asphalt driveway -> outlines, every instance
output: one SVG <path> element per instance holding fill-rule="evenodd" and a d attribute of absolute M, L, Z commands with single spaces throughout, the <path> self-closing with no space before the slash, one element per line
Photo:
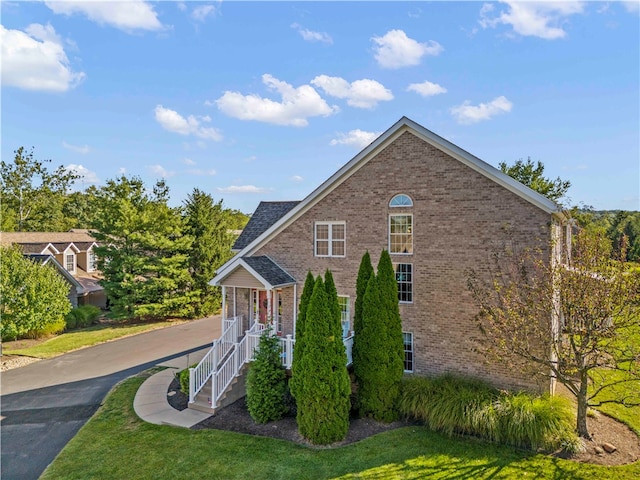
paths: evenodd
<path fill-rule="evenodd" d="M 111 388 L 121 380 L 169 359 L 203 348 L 220 335 L 220 315 L 113 341 L 4 372 L 1 377 L 0 432 L 1 439 L 0 477 L 4 480 L 36 480 L 60 451 L 95 412 Z"/>

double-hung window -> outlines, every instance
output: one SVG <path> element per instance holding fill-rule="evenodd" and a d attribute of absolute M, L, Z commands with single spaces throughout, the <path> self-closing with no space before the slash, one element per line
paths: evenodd
<path fill-rule="evenodd" d="M 94 251 L 90 249 L 87 253 L 88 262 L 87 263 L 87 271 L 92 272 L 90 271 L 95 271 L 97 268 L 97 257 Z"/>
<path fill-rule="evenodd" d="M 413 214 L 393 214 L 389 216 L 389 252 L 392 254 L 413 254 Z"/>
<path fill-rule="evenodd" d="M 65 267 L 67 271 L 71 272 L 75 272 L 75 259 L 76 257 L 74 253 L 67 253 L 65 256 Z"/>
<path fill-rule="evenodd" d="M 414 372 L 414 356 L 413 333 L 403 332 L 404 354 L 404 372 Z"/>
<path fill-rule="evenodd" d="M 317 257 L 344 257 L 346 253 L 346 222 L 316 222 L 314 228 L 314 255 Z"/>
<path fill-rule="evenodd" d="M 400 303 L 413 303 L 413 264 L 407 263 L 395 263 L 394 267 L 398 289 L 398 298 Z"/>

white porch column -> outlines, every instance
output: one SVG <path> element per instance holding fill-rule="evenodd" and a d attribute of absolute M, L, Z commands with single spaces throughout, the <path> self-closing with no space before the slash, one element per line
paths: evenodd
<path fill-rule="evenodd" d="M 237 295 L 236 288 L 234 285 L 233 290 L 233 301 L 234 299 L 233 311 L 234 317 L 237 316 Z"/>
<path fill-rule="evenodd" d="M 271 328 L 274 335 L 275 333 L 275 329 L 273 325 L 274 320 L 272 308 L 273 308 L 273 303 L 272 299 L 274 291 L 272 289 L 268 289 L 267 292 L 267 303 L 268 301 L 267 310 L 267 316 L 266 323 L 271 326 Z"/>
<path fill-rule="evenodd" d="M 223 284 L 222 289 L 222 318 L 223 322 L 227 317 L 226 310 L 226 288 Z"/>
<path fill-rule="evenodd" d="M 297 284 L 296 282 L 293 286 L 293 338 L 295 339 L 296 326 L 297 320 Z"/>

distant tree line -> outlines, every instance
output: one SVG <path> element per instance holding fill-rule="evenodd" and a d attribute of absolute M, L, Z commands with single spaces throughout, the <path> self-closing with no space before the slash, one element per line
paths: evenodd
<path fill-rule="evenodd" d="M 99 267 L 104 276 L 102 281 L 114 316 L 128 318 L 196 317 L 214 313 L 222 301 L 219 289 L 208 285 L 217 268 L 232 256 L 231 248 L 235 239 L 233 231 L 242 229 L 248 220 L 248 216 L 238 211 L 225 208 L 220 200 L 216 202 L 210 194 L 195 188 L 178 208 L 169 205 L 169 188 L 162 179 L 150 188 L 138 177 L 123 176 L 109 180 L 102 186 L 91 186 L 83 191 L 70 192 L 71 187 L 80 177 L 61 166 L 52 171 L 47 167 L 51 160 L 37 161 L 33 152 L 21 147 L 15 151 L 14 162 L 0 162 L 0 231 L 67 231 L 72 228 L 90 229 L 100 247 L 96 249 Z"/>

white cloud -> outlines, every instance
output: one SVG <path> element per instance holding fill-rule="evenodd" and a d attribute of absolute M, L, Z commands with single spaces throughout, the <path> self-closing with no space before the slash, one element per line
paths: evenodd
<path fill-rule="evenodd" d="M 80 164 L 70 164 L 64 168 L 70 172 L 74 172 L 75 174 L 80 176 L 80 180 L 85 183 L 96 184 L 100 182 L 95 172 L 91 171 L 82 165 Z"/>
<path fill-rule="evenodd" d="M 189 158 L 184 158 L 182 161 L 183 163 L 187 165 L 192 166 L 196 165 L 196 162 Z"/>
<path fill-rule="evenodd" d="M 320 96 L 314 88 L 309 85 L 303 85 L 297 88 L 268 74 L 263 74 L 262 79 L 263 83 L 270 89 L 278 93 L 281 97 L 281 102 L 276 101 L 253 94 L 245 95 L 238 92 L 226 91 L 216 102 L 219 110 L 229 116 L 243 120 L 252 120 L 279 125 L 296 126 L 308 126 L 308 117 L 321 116 L 328 116 L 340 111 L 336 106 L 331 107 Z"/>
<path fill-rule="evenodd" d="M 25 32 L 18 30 L 10 30 L 0 25 L 2 84 L 28 90 L 63 92 L 75 87 L 85 78 L 85 73 L 72 71 L 68 58 L 65 52 L 60 38 L 51 25 L 32 24 L 27 27 Z"/>
<path fill-rule="evenodd" d="M 120 167 L 118 170 L 118 174 L 121 175 L 125 175 L 127 171 L 125 167 Z"/>
<path fill-rule="evenodd" d="M 221 133 L 216 129 L 212 127 L 203 127 L 200 122 L 210 122 L 211 118 L 209 116 L 197 117 L 190 115 L 186 118 L 181 115 L 176 111 L 166 108 L 161 105 L 157 105 L 154 111 L 156 121 L 166 130 L 186 136 L 193 135 L 199 138 L 216 141 L 221 141 L 223 137 Z"/>
<path fill-rule="evenodd" d="M 309 30 L 304 28 L 300 25 L 296 23 L 292 23 L 291 28 L 295 28 L 305 41 L 314 42 L 320 42 L 329 44 L 333 44 L 333 40 L 331 36 L 325 32 L 318 32 Z"/>
<path fill-rule="evenodd" d="M 428 97 L 433 96 L 440 94 L 446 93 L 447 89 L 443 87 L 438 84 L 427 81 L 420 83 L 413 83 L 408 86 L 407 91 L 413 91 L 419 94 L 424 97 Z"/>
<path fill-rule="evenodd" d="M 626 10 L 631 13 L 636 13 L 640 12 L 640 1 L 636 0 L 632 1 L 624 1 L 622 2 Z"/>
<path fill-rule="evenodd" d="M 195 20 L 201 22 L 205 21 L 207 17 L 211 16 L 215 16 L 217 12 L 216 6 L 209 4 L 206 5 L 202 5 L 197 7 L 192 10 L 191 17 Z"/>
<path fill-rule="evenodd" d="M 382 37 L 373 37 L 372 41 L 377 45 L 374 47 L 375 57 L 379 65 L 384 68 L 395 69 L 410 66 L 414 66 L 419 64 L 422 57 L 426 55 L 437 56 L 443 51 L 443 47 L 437 42 L 431 40 L 425 43 L 420 43 L 408 37 L 404 31 L 400 30 L 391 30 Z"/>
<path fill-rule="evenodd" d="M 237 186 L 233 185 L 228 187 L 220 187 L 216 189 L 222 193 L 232 194 L 239 193 L 245 193 L 254 194 L 263 193 L 267 193 L 271 191 L 269 188 L 257 187 L 253 185 L 245 185 Z"/>
<path fill-rule="evenodd" d="M 321 75 L 314 78 L 310 83 L 319 88 L 329 95 L 339 98 L 346 98 L 348 105 L 359 108 L 374 108 L 381 101 L 389 101 L 394 98 L 392 92 L 377 81 L 369 79 L 358 80 L 351 83 L 340 77 L 332 77 L 325 75 Z"/>
<path fill-rule="evenodd" d="M 147 166 L 148 170 L 152 173 L 163 178 L 168 178 L 176 174 L 174 173 L 176 172 L 168 171 L 162 166 L 158 164 L 154 165 L 151 165 Z"/>
<path fill-rule="evenodd" d="M 290 177 L 290 180 L 296 182 L 301 182 L 305 179 L 302 176 L 298 175 L 292 175 L 294 176 Z"/>
<path fill-rule="evenodd" d="M 87 145 L 78 146 L 70 144 L 66 143 L 68 142 L 63 141 L 62 143 L 63 147 L 69 150 L 85 155 L 89 153 L 91 148 Z"/>
<path fill-rule="evenodd" d="M 496 115 L 510 112 L 513 105 L 506 97 L 500 96 L 487 103 L 481 103 L 477 106 L 471 105 L 469 101 L 465 101 L 463 104 L 454 107 L 450 110 L 452 114 L 460 124 L 471 124 L 490 119 L 492 117 Z"/>
<path fill-rule="evenodd" d="M 349 131 L 347 134 L 342 133 L 338 133 L 338 137 L 331 140 L 330 145 L 334 146 L 337 145 L 342 145 L 353 146 L 361 149 L 367 146 L 377 138 L 381 134 L 378 132 L 369 132 L 358 129 Z"/>
<path fill-rule="evenodd" d="M 188 169 L 186 173 L 197 176 L 212 176 L 217 174 L 216 170 L 212 169 L 207 170 L 199 169 Z"/>
<path fill-rule="evenodd" d="M 55 13 L 70 16 L 74 14 L 83 14 L 91 20 L 101 25 L 105 24 L 127 32 L 132 32 L 138 30 L 158 31 L 164 28 L 158 19 L 153 7 L 149 3 L 139 0 L 117 1 L 118 2 L 108 1 L 67 0 L 63 1 L 48 1 L 44 3 Z"/>
<path fill-rule="evenodd" d="M 524 36 L 533 36 L 549 40 L 562 38 L 566 37 L 566 32 L 562 27 L 570 15 L 584 13 L 584 2 L 575 1 L 569 2 L 540 1 L 536 2 L 525 2 L 508 0 L 500 2 L 507 5 L 507 10 L 502 10 L 495 16 L 491 16 L 495 10 L 494 5 L 485 3 L 480 10 L 480 25 L 484 28 L 494 28 L 499 24 L 510 25 L 515 33 Z"/>
<path fill-rule="evenodd" d="M 184 11 L 188 8 L 187 7 L 185 3 L 185 2 L 179 2 L 178 1 L 177 6 L 180 11 Z"/>

